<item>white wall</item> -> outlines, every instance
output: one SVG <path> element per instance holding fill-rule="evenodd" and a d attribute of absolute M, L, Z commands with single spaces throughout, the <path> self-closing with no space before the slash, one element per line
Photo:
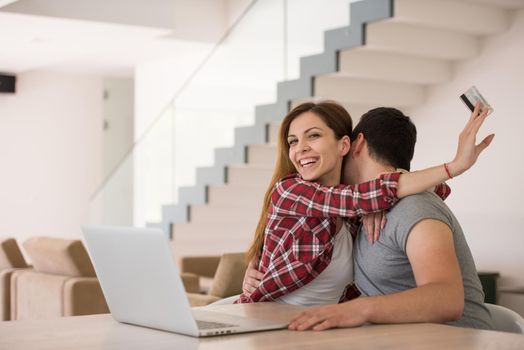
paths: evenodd
<path fill-rule="evenodd" d="M 166 57 L 139 64 L 135 67 L 134 78 L 135 76 L 135 121 L 134 136 L 135 140 L 139 139 L 166 108 L 175 95 L 209 52 L 213 45 L 193 42 L 188 42 L 183 45 L 177 45 L 176 51 L 166 55 Z"/>
<path fill-rule="evenodd" d="M 467 173 L 449 182 L 453 192 L 447 202 L 461 222 L 479 270 L 497 271 L 501 273 L 499 284 L 505 286 L 524 285 L 524 209 L 522 202 L 524 195 L 522 180 L 524 169 L 521 141 L 524 129 L 524 118 L 522 110 L 524 83 L 524 9 L 514 13 L 512 26 L 506 33 L 488 38 L 483 43 L 482 53 L 475 59 L 457 64 L 453 81 L 428 91 L 428 102 L 415 110 L 408 111 L 414 119 L 419 131 L 418 143 L 414 163 L 414 169 L 451 160 L 455 153 L 458 134 L 469 116 L 468 111 L 457 97 L 472 85 L 476 85 L 495 110 L 480 131 L 481 138 L 493 132 L 497 135 L 492 144 L 480 158 L 477 164 Z"/>
<path fill-rule="evenodd" d="M 103 83 L 103 121 L 102 152 L 102 168 L 103 180 L 100 191 L 92 202 L 92 210 L 99 210 L 99 217 L 97 218 L 100 223 L 118 225 L 133 225 L 133 160 L 129 153 L 133 146 L 134 134 L 134 83 L 132 78 L 104 78 Z"/>
<path fill-rule="evenodd" d="M 80 237 L 80 224 L 86 222 L 88 210 L 88 199 L 100 179 L 101 163 L 102 101 L 102 79 L 96 77 L 35 71 L 18 75 L 17 93 L 13 95 L 0 94 L 0 236 L 14 236 L 21 242 L 30 236 L 45 235 L 67 237 Z"/>
<path fill-rule="evenodd" d="M 134 83 L 132 78 L 105 78 L 103 81 L 103 113 L 104 125 L 102 153 L 104 178 L 114 169 L 133 145 L 134 115 Z"/>

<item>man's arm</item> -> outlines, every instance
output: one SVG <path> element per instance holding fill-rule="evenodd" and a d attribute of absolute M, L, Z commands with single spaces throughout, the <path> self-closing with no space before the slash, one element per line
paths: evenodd
<path fill-rule="evenodd" d="M 460 269 L 457 260 L 451 231 L 447 225 L 437 220 L 423 220 L 413 227 L 408 238 L 406 250 L 418 287 L 390 295 L 367 297 L 362 297 L 346 303 L 317 308 L 301 313 L 290 322 L 289 328 L 296 330 L 314 329 L 319 330 L 336 327 L 355 327 L 367 322 L 377 323 L 445 322 L 459 319 L 464 309 L 464 292 Z"/>

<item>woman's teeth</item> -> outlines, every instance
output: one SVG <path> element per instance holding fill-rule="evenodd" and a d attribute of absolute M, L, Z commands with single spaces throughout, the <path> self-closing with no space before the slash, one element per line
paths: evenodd
<path fill-rule="evenodd" d="M 304 159 L 300 161 L 301 166 L 303 166 L 304 167 L 314 163 L 315 161 L 315 159 Z"/>

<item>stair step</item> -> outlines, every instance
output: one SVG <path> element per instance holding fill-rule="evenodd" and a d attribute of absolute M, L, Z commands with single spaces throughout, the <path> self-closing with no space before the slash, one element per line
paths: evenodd
<path fill-rule="evenodd" d="M 252 236 L 232 239 L 230 238 L 225 239 L 218 237 L 212 237 L 212 234 L 198 238 L 177 238 L 176 235 L 172 243 L 172 251 L 175 259 L 177 260 L 185 256 L 215 256 L 233 252 L 246 252 L 251 244 Z"/>
<path fill-rule="evenodd" d="M 503 32 L 508 28 L 509 22 L 508 17 L 509 13 L 505 9 L 469 2 L 442 0 L 395 0 L 394 6 L 395 10 L 395 14 L 392 20 L 396 22 L 407 23 L 436 28 L 449 30 L 476 35 L 489 35 Z"/>
<path fill-rule="evenodd" d="M 231 196 L 230 204 L 220 205 L 195 205 L 190 207 L 190 222 L 196 224 L 213 222 L 214 223 L 226 223 L 237 222 L 248 223 L 252 225 L 256 225 L 260 214 L 263 198 L 261 197 L 257 199 L 253 198 L 253 201 L 247 205 L 239 205 L 234 196 Z"/>
<path fill-rule="evenodd" d="M 191 255 L 220 255 L 227 252 L 241 252 L 246 251 L 251 243 L 256 226 L 256 222 L 250 223 L 237 221 L 223 222 L 189 223 L 175 224 L 173 228 L 173 241 L 172 245 L 175 258 Z"/>
<path fill-rule="evenodd" d="M 263 165 L 234 165 L 227 168 L 227 183 L 230 184 L 240 186 L 249 186 L 253 184 L 265 186 L 269 183 L 271 176 L 273 172 L 273 166 L 269 165 L 265 166 Z"/>
<path fill-rule="evenodd" d="M 477 37 L 467 34 L 449 30 L 445 30 L 419 26 L 413 24 L 399 23 L 392 20 L 369 23 L 366 28 L 366 43 L 365 45 L 368 50 L 375 50 L 383 52 L 406 54 L 418 56 L 449 60 L 459 60 L 471 58 L 477 55 L 480 51 L 479 39 Z"/>
<path fill-rule="evenodd" d="M 364 105 L 356 103 L 352 103 L 339 100 L 336 101 L 345 108 L 349 113 L 353 121 L 353 126 L 357 123 L 362 115 L 371 109 L 377 107 L 377 105 Z M 295 100 L 291 102 L 291 106 L 294 107 L 302 103 L 307 102 L 319 102 L 327 99 L 325 98 L 316 97 L 312 97 L 308 99 Z M 388 107 L 392 107 L 403 108 L 397 105 L 388 105 Z"/>
<path fill-rule="evenodd" d="M 243 205 L 253 207 L 257 205 L 263 201 L 263 198 L 267 189 L 268 183 L 264 184 L 253 184 L 250 186 L 236 186 L 232 185 L 216 186 L 210 186 L 208 190 L 208 204 L 213 206 L 228 205 L 232 204 L 231 198 L 235 198 L 236 204 L 239 205 Z"/>
<path fill-rule="evenodd" d="M 342 101 L 351 107 L 353 104 L 369 106 L 392 106 L 400 108 L 405 108 L 423 103 L 425 99 L 425 89 L 420 85 L 406 83 L 364 79 L 359 79 L 341 76 L 331 75 L 316 78 L 315 83 L 315 97 L 325 99 L 332 99 L 338 101 Z"/>
<path fill-rule="evenodd" d="M 339 58 L 339 72 L 332 75 L 336 76 L 400 82 L 426 85 L 442 83 L 452 78 L 452 68 L 450 62 L 445 60 L 401 54 L 380 52 L 374 51 L 364 47 L 351 50 L 341 51 Z"/>
<path fill-rule="evenodd" d="M 179 223 L 174 225 L 173 228 L 174 238 L 182 240 L 204 240 L 216 237 L 218 239 L 246 239 L 248 242 L 251 238 L 256 227 L 256 223 L 232 221 L 227 222 L 216 222 L 194 223 Z"/>
<path fill-rule="evenodd" d="M 269 166 L 274 166 L 276 158 L 276 144 L 266 143 L 268 144 L 256 145 L 249 145 L 247 152 L 247 160 L 249 164 L 261 164 Z"/>

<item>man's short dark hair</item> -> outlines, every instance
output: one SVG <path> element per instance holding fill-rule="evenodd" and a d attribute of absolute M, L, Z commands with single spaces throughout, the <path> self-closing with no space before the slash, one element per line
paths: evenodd
<path fill-rule="evenodd" d="M 417 133 L 416 128 L 409 117 L 405 115 L 400 111 L 394 108 L 384 107 L 380 107 L 371 110 L 363 115 L 353 131 L 352 140 L 356 140 L 357 135 L 362 133 L 367 142 L 370 155 L 373 159 L 383 164 L 403 169 L 410 170 L 410 164 L 414 154 Z"/>

